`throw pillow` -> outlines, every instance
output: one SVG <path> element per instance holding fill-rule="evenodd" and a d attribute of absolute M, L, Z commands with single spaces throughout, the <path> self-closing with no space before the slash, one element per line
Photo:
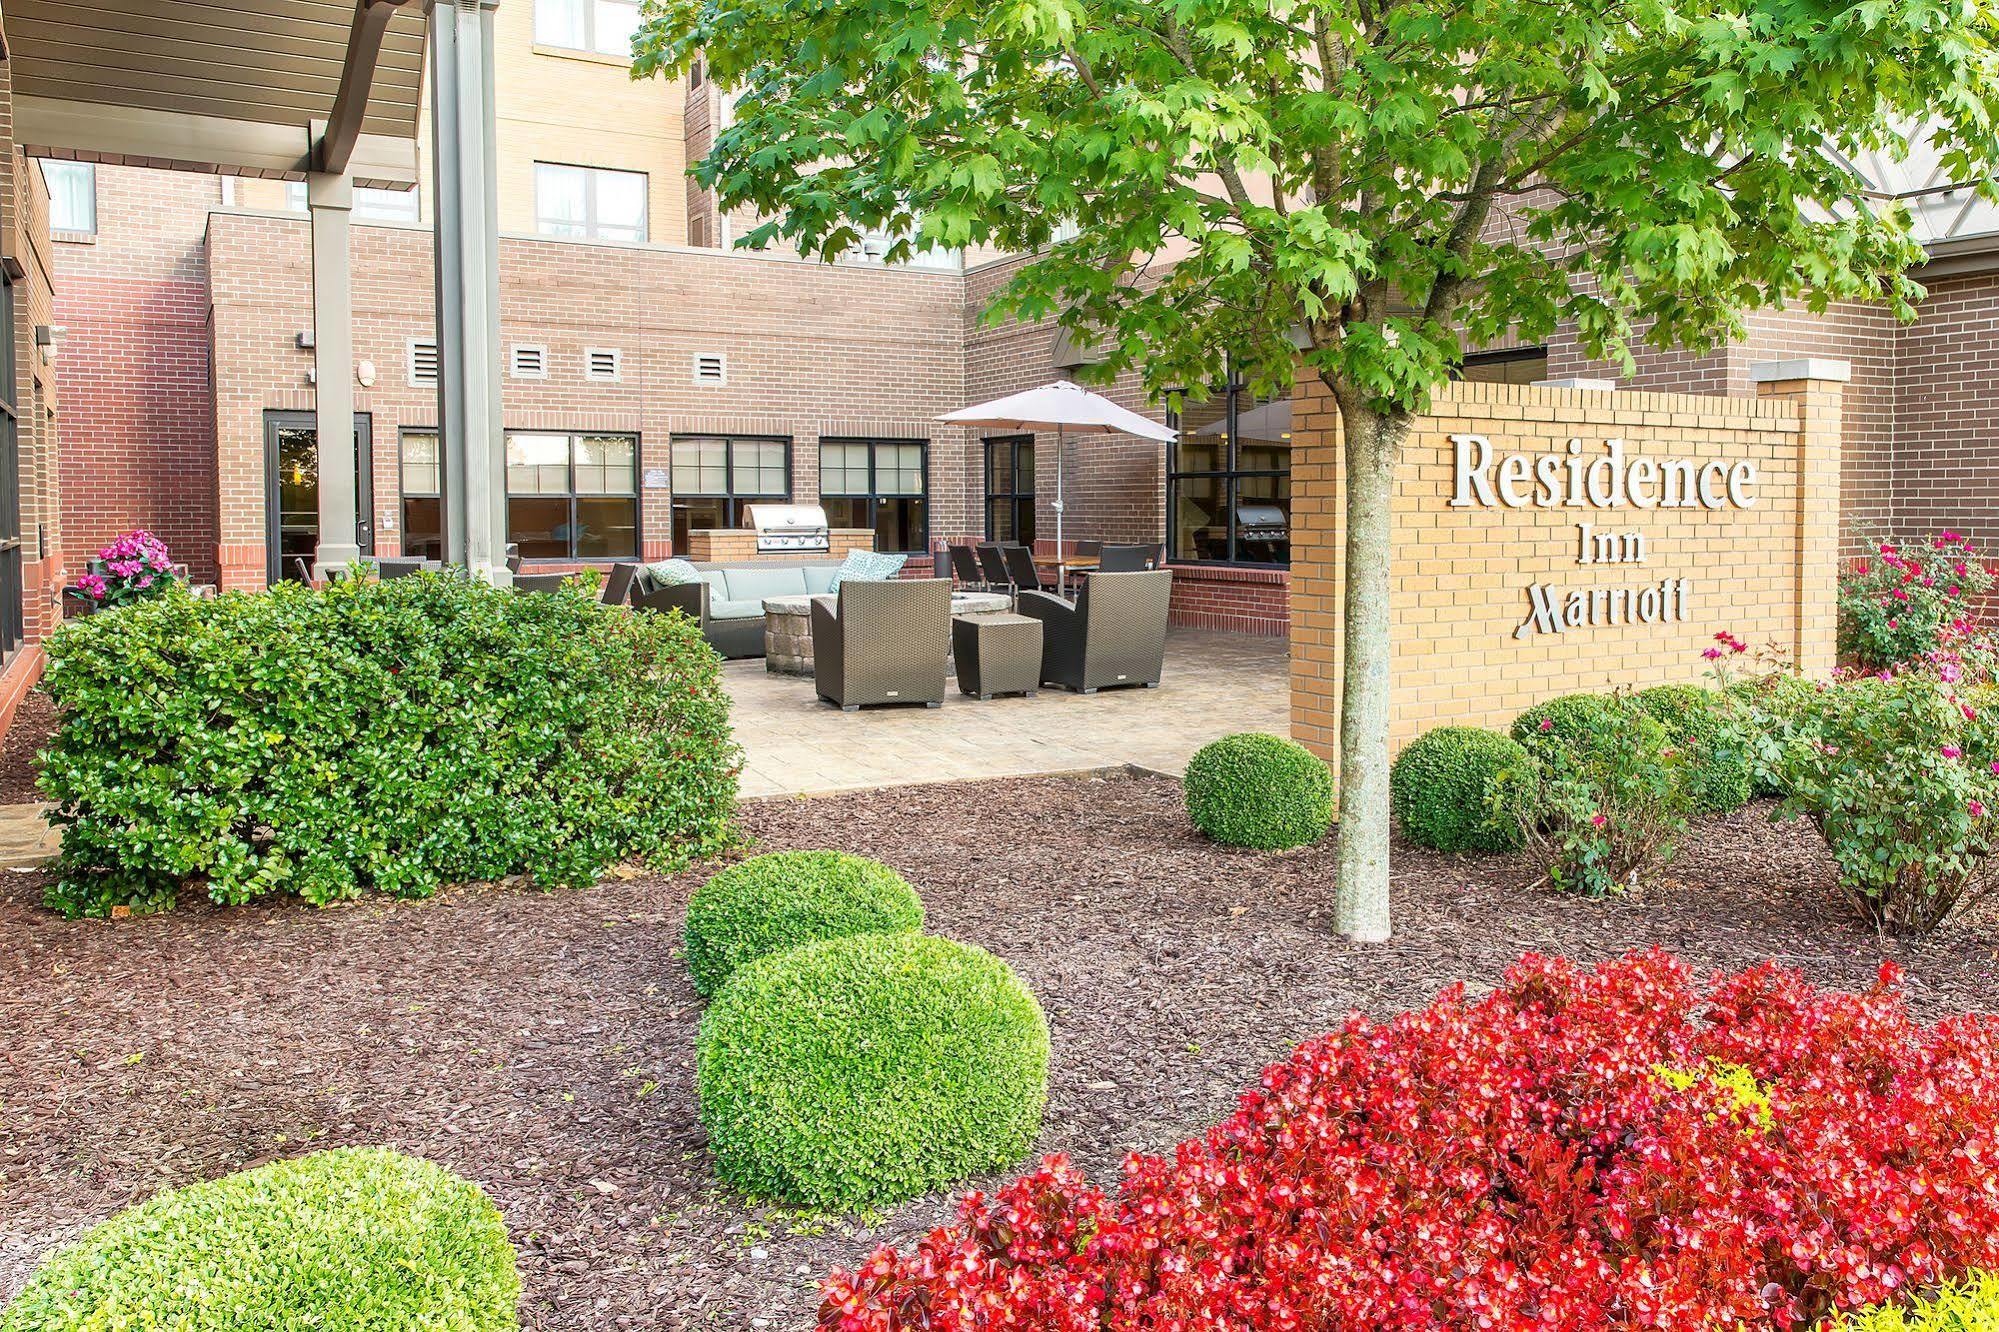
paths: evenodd
<path fill-rule="evenodd" d="M 648 566 L 647 570 L 655 586 L 677 586 L 701 581 L 701 574 L 690 561 L 680 558 L 670 558 Z"/>
<path fill-rule="evenodd" d="M 899 575 L 907 560 L 907 554 L 900 554 L 857 550 L 849 552 L 832 577 L 829 590 L 836 593 L 841 582 L 848 579 L 856 581 L 887 581 Z"/>

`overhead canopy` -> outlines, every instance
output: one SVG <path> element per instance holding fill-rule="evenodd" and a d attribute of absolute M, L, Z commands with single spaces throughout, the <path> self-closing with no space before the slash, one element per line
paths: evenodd
<path fill-rule="evenodd" d="M 309 171 L 350 169 L 359 184 L 393 188 L 414 184 L 424 53 L 422 6 L 394 0 L 58 0 L 10 0 L 5 14 L 17 141 L 28 154 L 256 176 L 301 178 Z"/>

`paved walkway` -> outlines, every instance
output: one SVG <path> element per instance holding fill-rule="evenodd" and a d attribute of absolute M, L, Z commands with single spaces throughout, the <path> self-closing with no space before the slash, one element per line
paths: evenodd
<path fill-rule="evenodd" d="M 53 859 L 60 849 L 60 836 L 44 821 L 43 813 L 48 806 L 41 804 L 0 805 L 0 869 L 32 868 Z"/>
<path fill-rule="evenodd" d="M 1285 640 L 1177 630 L 1169 639 L 1167 665 L 1160 688 L 1105 690 L 1089 697 L 1046 688 L 1033 698 L 1007 696 L 980 703 L 951 689 L 942 708 L 884 707 L 845 713 L 816 699 L 810 679 L 768 674 L 761 659 L 732 662 L 725 666 L 724 681 L 734 701 L 734 726 L 749 760 L 741 787 L 744 797 L 819 794 L 892 785 L 1084 771 L 1128 764 L 1177 774 L 1196 750 L 1218 736 L 1249 729 L 1287 734 L 1289 701 Z"/>

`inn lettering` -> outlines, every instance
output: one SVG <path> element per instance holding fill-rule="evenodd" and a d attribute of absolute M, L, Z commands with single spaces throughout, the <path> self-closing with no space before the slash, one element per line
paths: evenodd
<path fill-rule="evenodd" d="M 1737 510 L 1756 505 L 1757 466 L 1751 459 L 1691 461 L 1629 453 L 1624 439 L 1610 438 L 1593 451 L 1579 438 L 1570 438 L 1560 453 L 1511 452 L 1498 457 L 1488 437 L 1469 433 L 1449 436 L 1454 450 L 1454 483 L 1450 507 L 1610 510 Z M 1527 587 L 1528 612 L 1514 632 L 1515 639 L 1600 625 L 1677 623 L 1689 619 L 1693 592 L 1690 578 L 1672 577 L 1636 586 L 1567 588 L 1536 582 Z M 1648 545 L 1644 532 L 1600 528 L 1593 520 L 1576 523 L 1576 564 L 1646 564 Z"/>

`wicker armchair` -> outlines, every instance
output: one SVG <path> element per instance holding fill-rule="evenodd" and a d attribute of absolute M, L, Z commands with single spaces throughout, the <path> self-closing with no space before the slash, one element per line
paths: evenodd
<path fill-rule="evenodd" d="M 817 694 L 847 712 L 864 705 L 921 702 L 930 707 L 941 707 L 945 692 L 951 629 L 950 580 L 937 578 L 882 581 L 841 581 L 834 606 L 821 596 L 812 600 L 812 633 Z"/>
<path fill-rule="evenodd" d="M 1042 681 L 1090 695 L 1100 688 L 1128 685 L 1157 686 L 1162 674 L 1172 575 L 1170 570 L 1091 574 L 1073 604 L 1049 593 L 1023 591 L 1018 598 L 1018 612 L 1043 622 Z"/>

